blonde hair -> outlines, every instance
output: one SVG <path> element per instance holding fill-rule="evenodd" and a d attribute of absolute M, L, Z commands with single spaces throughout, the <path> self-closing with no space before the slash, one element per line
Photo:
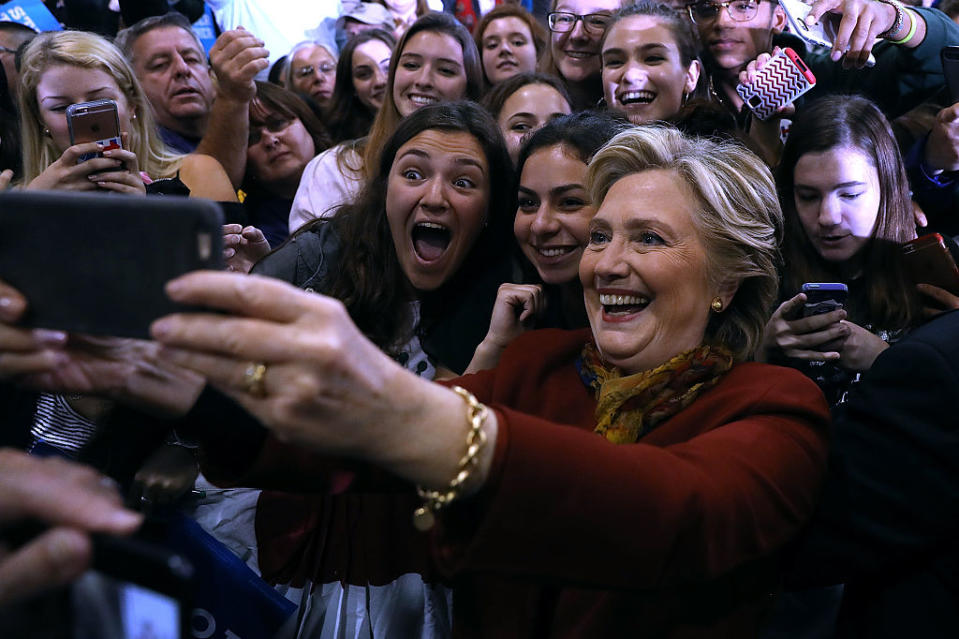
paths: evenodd
<path fill-rule="evenodd" d="M 44 133 L 44 126 L 37 99 L 37 88 L 44 72 L 58 64 L 103 71 L 112 77 L 125 97 L 136 118 L 132 120 L 126 145 L 137 157 L 140 169 L 155 179 L 175 176 L 184 156 L 170 153 L 157 133 L 155 121 L 145 94 L 128 62 L 117 47 L 102 37 L 91 33 L 79 31 L 44 32 L 32 40 L 23 53 L 21 65 L 21 88 L 18 97 L 23 145 L 23 183 L 29 183 L 60 157 L 63 150 L 57 149 L 52 139 Z"/>
<path fill-rule="evenodd" d="M 770 309 L 776 300 L 778 289 L 779 246 L 782 235 L 783 219 L 772 174 L 763 161 L 738 143 L 685 136 L 674 128 L 662 125 L 642 125 L 619 133 L 597 152 L 588 168 L 586 184 L 593 202 L 601 202 L 613 184 L 627 175 L 657 169 L 672 171 L 700 203 L 691 216 L 706 249 L 706 262 L 711 284 L 718 289 L 738 282 L 738 289 L 728 307 L 722 313 L 712 313 L 705 337 L 707 342 L 724 345 L 732 350 L 738 361 L 750 357 L 759 345 Z"/>

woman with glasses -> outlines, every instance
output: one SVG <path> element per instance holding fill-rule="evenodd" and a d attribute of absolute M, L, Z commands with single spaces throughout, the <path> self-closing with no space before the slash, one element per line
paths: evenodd
<path fill-rule="evenodd" d="M 256 82 L 257 92 L 248 112 L 250 120 L 246 172 L 241 189 L 246 193 L 243 204 L 251 224 L 262 230 L 269 244 L 275 248 L 288 237 L 288 221 L 293 199 L 305 167 L 317 154 L 331 145 L 328 134 L 307 104 L 295 94 L 270 83 Z"/>
<path fill-rule="evenodd" d="M 550 43 L 541 62 L 541 70 L 559 77 L 563 80 L 572 99 L 574 111 L 595 107 L 602 97 L 600 54 L 600 44 L 612 13 L 621 7 L 623 0 L 553 0 L 550 11 L 547 16 L 548 25 L 551 32 Z"/>
<path fill-rule="evenodd" d="M 288 65 L 284 84 L 286 88 L 312 100 L 319 107 L 326 107 L 332 97 L 335 83 L 337 60 L 335 54 L 325 45 L 315 42 L 305 42 L 295 45 L 288 55 Z"/>

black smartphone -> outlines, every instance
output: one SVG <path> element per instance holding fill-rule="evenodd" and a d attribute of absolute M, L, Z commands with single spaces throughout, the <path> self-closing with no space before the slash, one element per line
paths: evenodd
<path fill-rule="evenodd" d="M 73 104 L 67 107 L 66 115 L 70 137 L 71 145 L 92 142 L 101 143 L 103 151 L 122 147 L 117 104 L 112 98 Z M 97 157 L 102 157 L 102 151 L 80 155 L 78 163 Z"/>
<path fill-rule="evenodd" d="M 952 104 L 959 102 L 959 46 L 944 46 L 940 53 L 943 70 L 947 86 L 949 90 L 950 99 Z"/>
<path fill-rule="evenodd" d="M 193 567 L 186 558 L 161 546 L 134 537 L 126 538 L 93 535 L 93 567 L 73 583 L 70 592 L 72 639 L 189 639 L 193 596 Z"/>
<path fill-rule="evenodd" d="M 147 338 L 150 323 L 161 316 L 188 308 L 172 303 L 164 292 L 164 284 L 182 274 L 199 269 L 222 270 L 222 215 L 217 205 L 211 201 L 170 196 L 143 197 L 55 192 L 9 191 L 0 194 L 0 279 L 19 290 L 27 298 L 28 310 L 23 321 L 24 326 L 109 336 Z"/>
<path fill-rule="evenodd" d="M 825 283 L 811 282 L 803 284 L 802 291 L 807 298 L 803 308 L 803 317 L 822 314 L 844 308 L 848 294 L 848 286 L 843 283 Z"/>
<path fill-rule="evenodd" d="M 959 269 L 941 234 L 937 233 L 932 233 L 905 243 L 901 247 L 904 266 L 908 275 L 913 282 L 930 284 L 946 290 L 955 295 L 959 295 Z"/>

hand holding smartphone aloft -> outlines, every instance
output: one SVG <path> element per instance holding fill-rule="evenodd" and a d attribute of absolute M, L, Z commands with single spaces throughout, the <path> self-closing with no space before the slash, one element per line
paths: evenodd
<path fill-rule="evenodd" d="M 736 90 L 753 113 L 761 120 L 766 120 L 815 86 L 816 78 L 795 51 L 787 47 L 777 52 L 759 69 L 751 74 L 751 81 L 738 84 Z"/>
<path fill-rule="evenodd" d="M 901 248 L 904 266 L 909 277 L 914 284 L 930 284 L 945 290 L 954 295 L 959 295 L 959 270 L 952 254 L 946 246 L 943 236 L 938 233 L 932 233 L 904 243 Z"/>
<path fill-rule="evenodd" d="M 117 104 L 111 98 L 93 101 L 73 104 L 67 107 L 66 113 L 71 145 L 90 142 L 97 142 L 101 148 L 99 152 L 83 154 L 78 158 L 78 163 L 97 157 L 103 157 L 101 152 L 122 147 Z"/>
<path fill-rule="evenodd" d="M 810 25 L 806 24 L 806 19 L 812 7 L 802 0 L 777 0 L 786 17 L 789 31 L 810 45 L 818 46 L 833 49 L 837 34 L 835 24 L 824 16 L 820 21 Z M 875 56 L 871 52 L 865 64 L 869 68 L 875 65 Z"/>
<path fill-rule="evenodd" d="M 165 283 L 181 274 L 198 269 L 222 269 L 222 214 L 216 204 L 204 200 L 172 197 L 120 197 L 102 194 L 78 194 L 58 192 L 15 191 L 0 194 L 0 278 L 25 296 L 28 309 L 23 321 L 24 326 L 80 333 L 149 339 L 149 324 L 159 317 L 183 309 L 169 300 L 164 291 Z"/>
<path fill-rule="evenodd" d="M 848 294 L 848 286 L 843 283 L 826 283 L 811 282 L 803 284 L 801 292 L 807 296 L 803 309 L 802 317 L 808 317 L 827 313 L 844 308 Z"/>

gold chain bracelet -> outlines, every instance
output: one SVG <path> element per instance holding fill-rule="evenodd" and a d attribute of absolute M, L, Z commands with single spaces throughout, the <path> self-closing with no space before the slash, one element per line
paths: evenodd
<path fill-rule="evenodd" d="M 461 387 L 455 386 L 451 389 L 462 397 L 467 404 L 467 418 L 470 427 L 466 440 L 467 448 L 458 465 L 458 471 L 445 489 L 440 491 L 426 489 L 417 485 L 417 493 L 425 503 L 413 513 L 413 524 L 419 531 L 429 531 L 435 523 L 435 514 L 457 499 L 462 489 L 478 462 L 479 454 L 488 439 L 483 429 L 488 413 L 488 408 L 479 402 L 473 394 Z"/>

